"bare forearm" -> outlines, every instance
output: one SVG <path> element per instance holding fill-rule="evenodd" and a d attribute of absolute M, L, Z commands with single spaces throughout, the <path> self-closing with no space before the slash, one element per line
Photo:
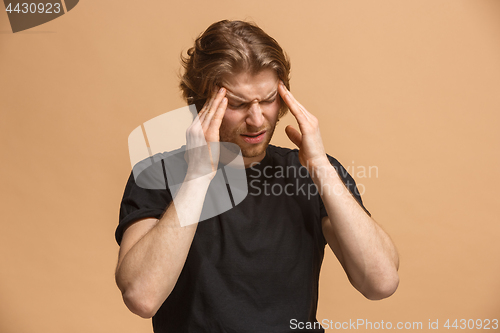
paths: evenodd
<path fill-rule="evenodd" d="M 186 131 L 186 148 L 184 156 L 188 166 L 185 179 L 173 202 L 159 221 L 152 219 L 147 219 L 130 226 L 125 232 L 120 248 L 119 260 L 116 272 L 116 282 L 122 292 L 125 303 L 131 311 L 143 317 L 152 317 L 171 292 L 175 285 L 183 268 L 194 237 L 208 188 L 217 171 L 219 162 L 219 149 L 220 128 L 227 105 L 226 90 L 222 88 L 212 94 Z"/>
<path fill-rule="evenodd" d="M 200 178 L 192 181 L 185 182 L 179 190 L 174 201 L 168 208 L 162 218 L 139 240 L 131 247 L 118 264 L 116 275 L 117 284 L 123 294 L 124 301 L 131 311 L 143 317 L 149 317 L 154 314 L 168 296 L 175 285 L 186 260 L 197 226 L 206 193 L 210 180 Z M 185 226 L 181 226 L 180 219 Z"/>
<path fill-rule="evenodd" d="M 285 129 L 287 135 L 290 139 L 299 149 L 299 162 L 307 168 L 314 182 L 318 188 L 329 217 L 324 219 L 323 229 L 325 237 L 339 259 L 350 279 L 352 284 L 368 298 L 380 298 L 394 291 L 398 283 L 397 269 L 398 265 L 398 256 L 393 244 L 385 233 L 363 210 L 349 192 L 330 163 L 325 152 L 320 132 L 318 119 L 299 103 L 282 82 L 279 86 L 279 92 L 292 114 L 296 119 L 299 126 L 300 132 L 289 125 Z"/>
<path fill-rule="evenodd" d="M 363 209 L 354 198 L 342 181 L 333 167 L 329 164 L 317 168 L 311 173 L 320 193 L 329 217 L 329 222 L 337 241 L 341 258 L 339 258 L 354 286 L 367 297 L 375 299 L 386 297 L 394 291 L 398 283 L 398 276 L 397 272 L 399 263 L 398 255 L 394 245 L 389 237 L 382 229 Z"/>

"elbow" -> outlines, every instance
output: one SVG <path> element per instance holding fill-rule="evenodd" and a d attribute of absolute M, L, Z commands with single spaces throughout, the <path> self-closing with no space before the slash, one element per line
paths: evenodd
<path fill-rule="evenodd" d="M 145 293 L 143 289 L 135 287 L 133 284 L 125 283 L 117 274 L 116 279 L 117 285 L 121 292 L 123 300 L 128 309 L 133 313 L 141 317 L 146 319 L 151 318 L 155 315 L 159 307 L 156 301 L 152 297 L 148 297 L 146 291 Z"/>
<path fill-rule="evenodd" d="M 381 280 L 373 283 L 368 287 L 361 291 L 361 292 L 367 299 L 372 300 L 380 300 L 389 297 L 394 294 L 398 287 L 399 283 L 399 276 L 397 272 L 393 273 L 388 276 L 386 276 Z"/>
<path fill-rule="evenodd" d="M 128 309 L 133 313 L 143 318 L 148 319 L 153 317 L 156 313 L 159 307 L 156 302 L 146 296 L 136 292 L 129 290 L 127 290 L 122 293 L 123 300 Z"/>
<path fill-rule="evenodd" d="M 168 292 L 164 294 L 161 289 L 153 288 L 146 282 L 131 281 L 125 278 L 121 275 L 117 273 L 115 277 L 116 283 L 121 292 L 124 303 L 131 312 L 143 318 L 148 319 L 153 317 L 161 306 L 172 290 L 174 288 L 169 288 Z"/>

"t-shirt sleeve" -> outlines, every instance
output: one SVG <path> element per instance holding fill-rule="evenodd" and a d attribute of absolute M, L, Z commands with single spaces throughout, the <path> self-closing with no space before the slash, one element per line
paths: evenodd
<path fill-rule="evenodd" d="M 342 180 L 344 184 L 354 198 L 369 216 L 372 214 L 367 210 L 363 204 L 362 199 L 356 184 L 353 178 L 343 166 L 334 158 L 328 155 L 327 155 L 332 165 L 335 169 Z M 321 219 L 328 215 L 320 197 L 320 209 Z"/>
<path fill-rule="evenodd" d="M 170 191 L 166 189 L 147 189 L 139 186 L 136 182 L 132 172 L 125 187 L 124 194 L 120 205 L 119 220 L 119 224 L 115 232 L 115 239 L 120 246 L 122 240 L 123 234 L 127 227 L 132 223 L 140 219 L 147 218 L 155 218 L 159 219 L 163 214 L 172 200 L 172 197 Z"/>

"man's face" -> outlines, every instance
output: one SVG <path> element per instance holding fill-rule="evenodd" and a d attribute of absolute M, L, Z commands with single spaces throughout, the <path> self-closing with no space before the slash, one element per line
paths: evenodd
<path fill-rule="evenodd" d="M 220 128 L 220 142 L 231 142 L 236 144 L 240 147 L 246 165 L 256 162 L 260 162 L 264 158 L 266 149 L 270 141 L 277 122 L 280 108 L 280 97 L 278 91 L 277 92 L 279 80 L 274 70 L 266 69 L 255 75 L 245 72 L 236 75 L 225 77 L 223 81 L 223 85 L 227 90 L 228 105 Z"/>

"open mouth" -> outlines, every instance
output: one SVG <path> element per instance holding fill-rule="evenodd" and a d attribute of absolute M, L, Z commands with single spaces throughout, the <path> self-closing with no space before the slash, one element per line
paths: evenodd
<path fill-rule="evenodd" d="M 251 144 L 256 144 L 262 142 L 265 136 L 266 132 L 267 131 L 260 131 L 262 132 L 255 133 L 251 133 L 241 134 L 241 137 L 242 135 L 244 141 Z"/>

